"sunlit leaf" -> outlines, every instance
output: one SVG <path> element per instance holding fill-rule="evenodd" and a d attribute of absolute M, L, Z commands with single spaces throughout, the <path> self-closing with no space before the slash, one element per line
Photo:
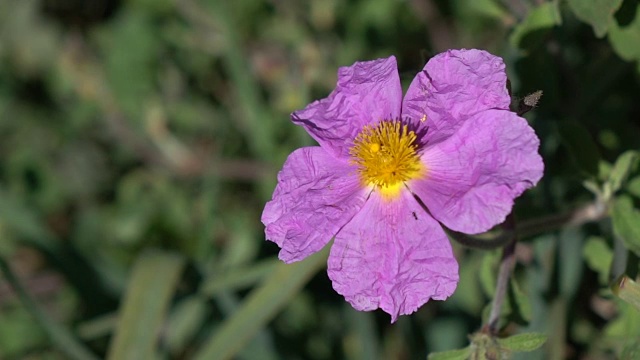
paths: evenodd
<path fill-rule="evenodd" d="M 614 22 L 614 14 L 620 7 L 623 0 L 568 0 L 569 6 L 580 20 L 589 23 L 592 27 L 597 37 L 603 37 L 606 33 L 611 23 Z"/>
<path fill-rule="evenodd" d="M 610 174 L 609 182 L 611 190 L 614 193 L 620 189 L 626 180 L 629 174 L 635 167 L 637 163 L 638 157 L 638 151 L 626 151 L 618 157 L 616 161 Z"/>
<path fill-rule="evenodd" d="M 640 60 L 640 47 L 636 44 L 640 44 L 640 6 L 638 6 L 636 10 L 635 18 L 629 25 L 621 26 L 615 22 L 612 22 L 608 38 L 613 48 L 622 59 L 629 61 Z"/>
<path fill-rule="evenodd" d="M 627 248 L 639 255 L 640 255 L 640 212 L 633 207 L 633 203 L 630 197 L 626 196 L 621 196 L 614 200 L 612 211 L 612 216 L 614 231 L 622 240 Z"/>
<path fill-rule="evenodd" d="M 557 25 L 560 25 L 562 22 L 557 2 L 545 2 L 534 8 L 529 12 L 524 20 L 519 24 L 515 28 L 509 39 L 512 46 L 518 48 L 522 48 L 528 45 L 533 45 L 537 42 L 533 38 L 540 34 L 537 33 L 546 31 Z"/>

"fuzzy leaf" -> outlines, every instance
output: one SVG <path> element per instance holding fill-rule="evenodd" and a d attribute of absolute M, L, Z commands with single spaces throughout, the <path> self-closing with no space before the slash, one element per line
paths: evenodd
<path fill-rule="evenodd" d="M 508 350 L 519 352 L 528 352 L 533 351 L 537 349 L 543 345 L 547 339 L 547 335 L 540 333 L 525 333 L 516 335 L 506 338 L 499 339 L 497 340 L 501 347 Z"/>
<path fill-rule="evenodd" d="M 612 292 L 617 296 L 634 306 L 638 310 L 640 310 L 640 285 L 627 276 L 623 274 L 616 282 L 612 287 Z"/>
<path fill-rule="evenodd" d="M 464 347 L 466 348 L 441 352 L 437 352 L 429 354 L 427 360 L 465 360 L 469 358 L 470 352 L 470 347 Z"/>

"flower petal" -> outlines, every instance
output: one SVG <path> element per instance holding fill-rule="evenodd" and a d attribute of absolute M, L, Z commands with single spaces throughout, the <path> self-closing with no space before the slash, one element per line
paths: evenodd
<path fill-rule="evenodd" d="M 403 102 L 402 115 L 416 121 L 426 117 L 425 125 L 429 126 L 429 131 L 424 139 L 427 143 L 434 144 L 443 140 L 454 134 L 461 125 L 471 116 L 479 112 L 489 109 L 508 109 L 510 102 L 510 97 L 506 88 L 507 79 L 502 59 L 482 50 L 451 50 L 437 55 L 429 60 L 422 72 L 417 75 L 411 83 Z"/>
<path fill-rule="evenodd" d="M 267 239 L 277 243 L 281 248 L 278 258 L 288 263 L 301 260 L 324 247 L 338 231 L 345 224 L 361 209 L 366 199 L 368 191 L 362 187 L 358 178 L 350 165 L 334 158 L 319 147 L 306 147 L 294 151 L 288 158 L 278 176 L 278 184 L 274 192 L 272 200 L 267 203 L 262 215 L 262 222 L 266 226 L 265 233 Z"/>
<path fill-rule="evenodd" d="M 393 323 L 398 316 L 412 313 L 430 299 L 443 300 L 453 293 L 458 281 L 458 265 L 453 255 L 450 243 L 439 224 L 427 214 L 408 191 L 402 191 L 400 197 L 393 200 L 382 199 L 379 193 L 373 191 L 362 209 L 336 236 L 328 261 L 328 274 L 336 291 L 344 296 L 355 309 L 365 311 L 380 308 L 391 315 Z"/>
<path fill-rule="evenodd" d="M 304 109 L 293 113 L 292 120 L 295 124 L 303 126 L 310 135 L 327 151 L 337 157 L 346 157 L 353 140 L 364 125 L 384 119 L 398 118 L 400 114 L 402 93 L 395 56 L 389 58 L 363 62 L 356 62 L 353 66 L 339 68 L 337 88 L 327 98 L 313 102 Z"/>
<path fill-rule="evenodd" d="M 539 141 L 533 130 L 524 119 L 511 112 L 503 110 L 489 110 L 470 117 L 455 134 L 444 141 L 426 149 L 422 156 L 422 161 L 426 168 L 426 178 L 411 181 L 407 185 L 424 203 L 435 218 L 451 229 L 466 233 L 476 233 L 483 232 L 502 222 L 512 210 L 513 200 L 525 190 L 534 186 L 542 177 L 544 165 L 538 151 Z"/>

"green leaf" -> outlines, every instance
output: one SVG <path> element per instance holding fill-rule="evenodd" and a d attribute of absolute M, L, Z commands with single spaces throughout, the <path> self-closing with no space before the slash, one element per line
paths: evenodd
<path fill-rule="evenodd" d="M 640 311 L 640 285 L 627 276 L 625 275 L 621 275 L 612 287 L 612 291 L 614 294 L 633 306 Z"/>
<path fill-rule="evenodd" d="M 619 196 L 614 202 L 611 215 L 615 234 L 620 237 L 627 248 L 640 256 L 640 213 L 633 206 L 632 200 L 627 196 Z"/>
<path fill-rule="evenodd" d="M 107 359 L 121 360 L 134 359 L 149 359 L 154 356 L 156 345 L 169 303 L 175 290 L 184 265 L 183 258 L 173 253 L 155 250 L 145 252 L 138 258 L 134 266 L 125 297 L 122 304 L 115 334 L 109 349 Z"/>
<path fill-rule="evenodd" d="M 620 7 L 623 0 L 568 0 L 569 6 L 578 18 L 592 26 L 595 34 L 599 39 L 606 35 L 609 26 L 615 21 L 613 16 Z"/>
<path fill-rule="evenodd" d="M 583 271 L 583 262 L 581 257 L 575 255 L 580 253 L 582 249 L 584 236 L 578 228 L 566 227 L 560 233 L 558 247 L 558 282 L 560 293 L 569 298 L 573 296 L 579 288 Z"/>
<path fill-rule="evenodd" d="M 482 262 L 479 271 L 479 279 L 483 290 L 487 296 L 492 297 L 495 292 L 497 272 L 498 270 L 498 264 L 500 260 L 501 254 L 499 250 L 494 250 L 496 251 L 486 252 L 485 256 L 482 258 Z"/>
<path fill-rule="evenodd" d="M 427 360 L 465 360 L 469 358 L 471 351 L 469 347 L 464 347 L 466 348 L 441 352 L 437 352 L 429 354 Z"/>
<path fill-rule="evenodd" d="M 380 341 L 376 331 L 375 314 L 371 312 L 352 311 L 354 310 L 347 302 L 343 307 L 346 319 L 348 319 L 348 324 L 350 331 L 348 336 L 353 338 L 353 342 L 348 351 L 345 351 L 345 358 L 358 359 L 375 359 L 380 352 Z M 308 317 L 301 320 L 308 322 Z M 313 309 L 308 309 L 313 312 Z"/>
<path fill-rule="evenodd" d="M 629 150 L 625 152 L 619 156 L 615 163 L 610 175 L 609 182 L 612 193 L 614 193 L 621 188 L 623 184 L 626 180 L 630 172 L 632 172 L 634 168 L 637 163 L 638 156 L 638 152 Z"/>
<path fill-rule="evenodd" d="M 524 293 L 518 284 L 518 282 L 512 277 L 510 281 L 509 294 L 509 300 L 511 311 L 513 316 L 517 316 L 528 323 L 531 321 L 532 313 L 532 308 L 530 296 Z"/>
<path fill-rule="evenodd" d="M 214 359 L 227 359 L 231 358 L 246 345 L 248 341 L 276 315 L 304 285 L 314 275 L 325 265 L 330 246 L 326 246 L 324 250 L 303 261 L 291 264 L 280 264 L 269 278 L 258 288 L 251 292 L 236 313 L 228 318 L 197 353 L 194 359 L 203 360 Z"/>
<path fill-rule="evenodd" d="M 599 279 L 599 283 L 603 285 L 607 283 L 611 264 L 613 257 L 613 253 L 602 237 L 591 236 L 587 240 L 583 248 L 583 256 L 589 268 L 598 273 Z"/>
<path fill-rule="evenodd" d="M 612 169 L 612 165 L 608 162 L 603 160 L 601 160 L 598 165 L 599 165 L 598 179 L 603 182 L 608 180 L 611 174 Z"/>
<path fill-rule="evenodd" d="M 632 342 L 625 346 L 622 351 L 619 358 L 621 360 L 633 360 L 640 359 L 640 342 L 634 341 L 632 341 Z"/>
<path fill-rule="evenodd" d="M 484 17 L 499 20 L 503 20 L 509 17 L 508 13 L 497 0 L 459 0 L 454 2 L 454 5 L 458 13 L 460 13 L 462 17 Z"/>
<path fill-rule="evenodd" d="M 633 195 L 638 198 L 640 198 L 640 176 L 637 176 L 630 180 L 627 184 L 627 190 Z"/>
<path fill-rule="evenodd" d="M 547 338 L 546 334 L 538 333 L 524 333 L 505 338 L 499 339 L 497 340 L 501 347 L 508 350 L 519 352 L 529 352 L 535 350 L 539 348 L 546 342 Z"/>
<path fill-rule="evenodd" d="M 139 121 L 142 117 L 143 107 L 147 102 L 154 90 L 155 68 L 159 59 L 158 54 L 160 50 L 159 36 L 153 25 L 152 18 L 147 13 L 140 11 L 126 11 L 112 21 L 109 28 L 104 28 L 100 35 L 99 42 L 105 55 L 105 62 L 106 78 L 117 101 L 131 121 Z"/>
<path fill-rule="evenodd" d="M 597 176 L 599 169 L 600 153 L 593 139 L 585 127 L 579 123 L 574 121 L 568 121 L 559 124 L 558 129 L 563 141 L 575 163 L 579 169 L 593 176 Z"/>
<path fill-rule="evenodd" d="M 637 6 L 635 17 L 631 23 L 624 27 L 620 27 L 616 22 L 612 22 L 609 32 L 608 38 L 615 52 L 623 59 L 629 61 L 639 60 L 640 58 L 640 38 L 640 6 Z"/>
<path fill-rule="evenodd" d="M 510 42 L 513 47 L 518 48 L 528 47 L 524 45 L 534 45 L 538 42 L 532 39 L 532 41 L 525 41 L 536 36 L 536 33 L 548 30 L 557 25 L 561 25 L 561 18 L 557 3 L 555 2 L 546 2 L 530 11 L 525 19 L 515 27 L 513 32 L 510 37 Z"/>
<path fill-rule="evenodd" d="M 54 346 L 56 346 L 67 358 L 75 360 L 92 360 L 96 358 L 66 327 L 58 323 L 47 314 L 26 290 L 20 279 L 16 276 L 7 262 L 4 258 L 0 256 L 0 272 L 3 274 L 7 281 L 16 292 L 20 300 L 46 333 Z"/>
<path fill-rule="evenodd" d="M 602 333 L 604 337 L 613 338 L 618 338 L 635 339 L 640 338 L 640 311 L 632 305 L 626 301 L 619 299 L 617 309 L 618 316 L 611 319 L 605 326 Z M 611 287 L 614 294 L 618 291 L 615 285 Z"/>

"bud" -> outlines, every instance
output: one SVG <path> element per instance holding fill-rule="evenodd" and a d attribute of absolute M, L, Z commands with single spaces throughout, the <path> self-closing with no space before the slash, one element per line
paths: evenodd
<path fill-rule="evenodd" d="M 528 95 L 521 99 L 518 105 L 517 114 L 522 115 L 536 107 L 538 103 L 542 96 L 543 92 L 541 89 L 537 91 L 532 93 Z"/>

